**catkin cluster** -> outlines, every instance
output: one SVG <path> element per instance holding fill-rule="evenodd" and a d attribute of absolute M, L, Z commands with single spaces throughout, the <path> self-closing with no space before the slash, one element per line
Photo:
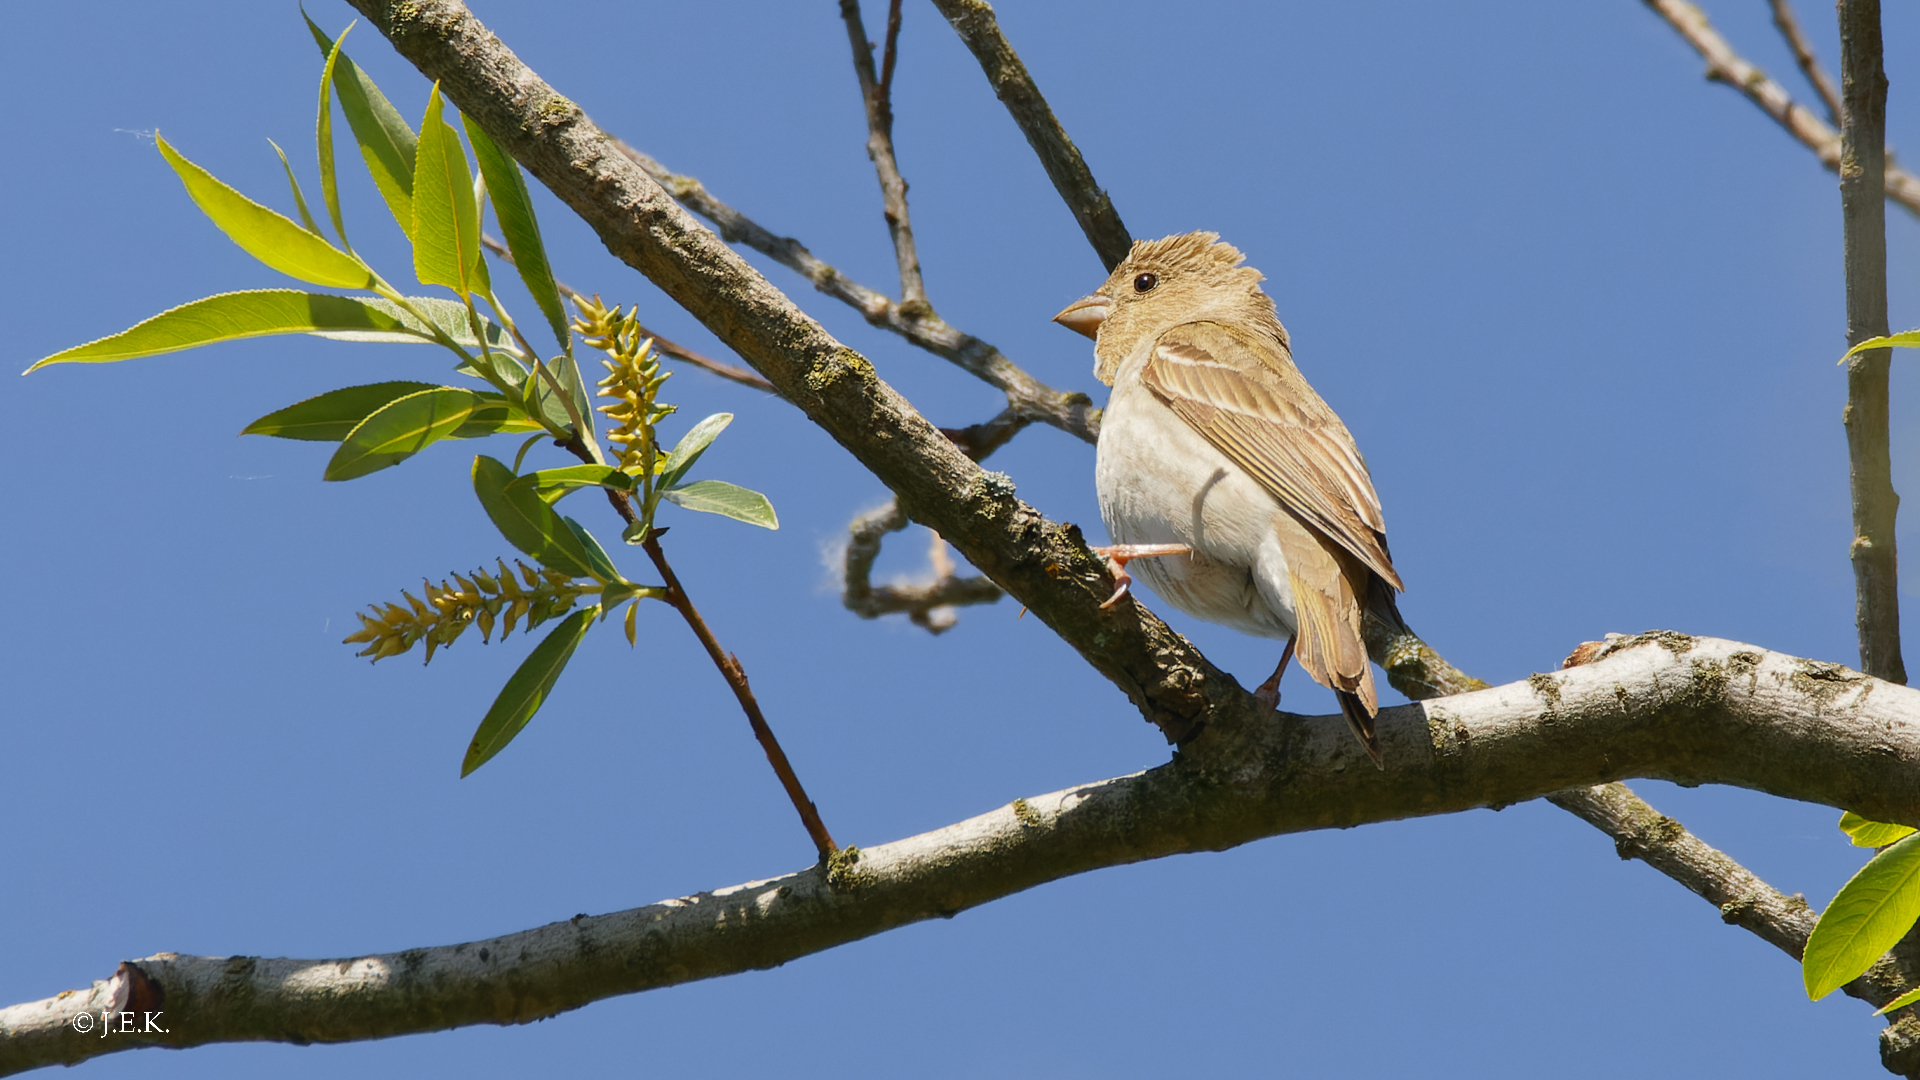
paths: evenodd
<path fill-rule="evenodd" d="M 619 307 L 605 308 L 596 294 L 592 301 L 574 300 L 579 313 L 572 326 L 589 346 L 607 354 L 608 377 L 599 381 L 599 396 L 615 399 L 598 407 L 614 426 L 606 438 L 619 448 L 619 467 L 629 474 L 652 477 L 659 455 L 653 427 L 676 409 L 657 401 L 659 389 L 672 372 L 661 372 L 651 337 L 642 339 L 637 318 L 637 306 L 623 315 Z"/>
<path fill-rule="evenodd" d="M 571 609 L 577 597 L 597 587 L 592 583 L 576 583 L 568 574 L 549 568 L 535 570 L 516 560 L 520 579 L 499 559 L 497 576 L 477 569 L 471 577 L 453 573 L 454 584 L 423 581 L 424 601 L 403 590 L 406 606 L 391 602 L 373 606 L 373 614 L 357 613 L 363 628 L 344 639 L 343 643 L 368 645 L 357 655 L 371 656 L 374 661 L 407 652 L 418 642 L 425 641 L 427 663 L 439 646 L 450 646 L 469 626 L 478 623 L 487 642 L 497 621 L 503 621 L 503 638 L 511 633 L 522 618 L 528 630 Z"/>

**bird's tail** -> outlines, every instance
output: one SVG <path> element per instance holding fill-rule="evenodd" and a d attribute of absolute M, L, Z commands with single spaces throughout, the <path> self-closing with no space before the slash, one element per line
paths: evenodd
<path fill-rule="evenodd" d="M 1367 709 L 1365 704 L 1357 694 L 1336 689 L 1335 693 L 1343 715 L 1354 735 L 1359 741 L 1376 767 L 1384 771 L 1384 763 L 1375 728 L 1375 718 Z"/>

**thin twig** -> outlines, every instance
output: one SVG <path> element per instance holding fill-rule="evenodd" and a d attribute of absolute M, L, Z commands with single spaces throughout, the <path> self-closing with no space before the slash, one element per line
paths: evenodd
<path fill-rule="evenodd" d="M 1840 125 L 1841 107 L 1838 93 L 1831 78 L 1821 66 L 1793 11 L 1790 0 L 1769 0 L 1775 25 L 1793 52 L 1797 63 L 1804 76 L 1826 106 L 1828 123 Z"/>
<path fill-rule="evenodd" d="M 754 734 L 815 844 L 823 862 L 838 849 L 768 724 L 736 656 L 721 647 L 674 573 L 661 548 L 656 530 L 641 545 L 654 564 L 668 590 L 666 601 L 682 615 L 727 681 L 748 718 Z"/>
<path fill-rule="evenodd" d="M 850 539 L 843 557 L 843 606 L 862 618 L 872 619 L 891 614 L 907 613 L 911 622 L 938 636 L 958 623 L 951 608 L 997 602 L 1004 592 L 985 576 L 957 578 L 943 539 L 934 532 L 930 579 L 919 583 L 873 586 L 870 575 L 886 535 L 905 529 L 911 522 L 895 497 L 878 508 L 855 518 L 849 527 Z M 988 421 L 962 429 L 940 429 L 974 461 L 982 460 L 1014 437 L 1031 422 L 1008 408 Z"/>
<path fill-rule="evenodd" d="M 1809 110 L 1795 102 L 1784 87 L 1734 51 L 1724 38 L 1712 27 L 1702 10 L 1685 0 L 1643 0 L 1689 42 L 1707 63 L 1706 77 L 1735 88 L 1813 152 L 1827 169 L 1838 172 L 1841 160 L 1840 134 Z M 1885 169 L 1884 195 L 1920 216 L 1920 178 L 1896 166 Z"/>
<path fill-rule="evenodd" d="M 874 164 L 883 196 L 883 213 L 893 241 L 901 281 L 902 309 L 927 308 L 924 283 L 913 237 L 906 196 L 907 185 L 898 168 L 892 140 L 893 119 L 890 92 L 900 15 L 899 0 L 891 0 L 882 76 L 876 76 L 871 44 L 867 38 L 858 0 L 841 0 L 840 9 L 849 37 L 869 131 L 867 151 Z"/>
<path fill-rule="evenodd" d="M 890 103 L 891 86 L 897 58 L 897 46 L 902 17 L 902 0 L 890 0 L 885 41 L 883 48 L 883 60 L 879 84 L 881 97 Z"/>
<path fill-rule="evenodd" d="M 1843 108 L 1840 190 L 1843 220 L 1844 270 L 1849 345 L 1888 334 L 1885 207 L 1879 194 L 1884 187 L 1887 80 L 1883 68 L 1879 0 L 1841 0 L 1839 6 Z M 1889 441 L 1889 349 L 1858 353 L 1847 362 L 1848 400 L 1842 416 L 1848 439 L 1852 516 L 1855 535 L 1850 547 L 1856 586 L 1856 619 L 1862 670 L 1891 682 L 1906 682 L 1900 642 L 1895 532 L 1898 497 L 1892 486 Z"/>
<path fill-rule="evenodd" d="M 673 173 L 657 160 L 616 138 L 612 145 L 689 210 L 709 220 L 724 240 L 747 245 L 806 277 L 820 291 L 857 309 L 870 324 L 893 332 L 962 368 L 1008 395 L 1009 404 L 1036 421 L 1050 425 L 1090 443 L 1097 440 L 1099 413 L 1085 393 L 1058 391 L 1031 376 L 988 343 L 956 329 L 930 310 L 914 312 L 880 293 L 851 280 L 813 254 L 796 239 L 777 236 L 711 194 L 697 178 Z"/>
<path fill-rule="evenodd" d="M 1026 137 L 1061 198 L 1065 202 L 1107 270 L 1111 270 L 1125 258 L 1131 246 L 1131 237 L 1106 192 L 1097 185 L 1079 150 L 1065 132 L 1025 66 L 1000 29 L 991 6 L 984 0 L 933 0 L 976 58 L 994 91 Z"/>
<path fill-rule="evenodd" d="M 938 636 L 958 623 L 951 608 L 996 602 L 1005 594 L 985 576 L 956 577 L 951 559 L 945 557 L 945 541 L 933 533 L 932 578 L 922 583 L 873 586 L 869 578 L 884 535 L 903 530 L 911 522 L 892 498 L 883 507 L 854 519 L 844 560 L 843 605 L 861 618 L 872 619 L 891 614 L 907 614 L 911 622 Z"/>
<path fill-rule="evenodd" d="M 643 337 L 652 338 L 657 351 L 696 366 L 721 377 L 764 392 L 778 394 L 772 384 L 751 370 L 709 358 L 641 326 L 639 330 Z M 513 264 L 511 252 L 502 242 L 490 235 L 483 233 L 481 237 L 482 244 L 504 261 Z M 570 300 L 579 302 L 588 299 L 563 282 L 555 281 L 557 289 Z M 538 356 L 515 330 L 515 335 L 532 356 Z"/>

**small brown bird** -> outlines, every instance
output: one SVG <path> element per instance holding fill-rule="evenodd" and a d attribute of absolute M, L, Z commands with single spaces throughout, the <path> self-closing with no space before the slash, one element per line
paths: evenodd
<path fill-rule="evenodd" d="M 1096 376 L 1113 388 L 1098 441 L 1096 483 L 1102 515 L 1114 547 L 1094 549 L 1107 558 L 1117 585 L 1109 606 L 1129 589 L 1128 560 L 1150 556 L 1137 570 L 1158 595 L 1188 614 L 1251 634 L 1287 640 L 1279 665 L 1254 694 L 1264 703 L 1277 706 L 1279 681 L 1293 653 L 1313 679 L 1335 691 L 1346 720 L 1376 766 L 1382 761 L 1373 721 L 1379 707 L 1361 624 L 1368 607 L 1398 626 L 1393 592 L 1405 588 L 1388 555 L 1381 509 L 1366 466 L 1348 430 L 1293 365 L 1287 332 L 1243 255 L 1213 233 L 1200 232 L 1137 243 L 1100 289 L 1062 311 L 1054 320 L 1096 340 Z"/>

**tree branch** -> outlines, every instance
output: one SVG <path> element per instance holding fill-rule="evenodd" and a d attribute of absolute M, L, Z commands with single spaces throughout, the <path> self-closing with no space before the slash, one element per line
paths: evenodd
<path fill-rule="evenodd" d="M 718 376 L 751 388 L 770 393 L 776 393 L 773 386 L 754 372 L 734 365 L 714 360 L 662 336 L 643 326 L 639 330 L 643 337 L 651 338 L 657 351 L 696 366 Z M 502 242 L 490 235 L 482 233 L 481 243 L 502 260 L 512 264 L 513 260 L 510 250 Z M 558 291 L 577 304 L 589 299 L 563 282 L 555 281 Z"/>
<path fill-rule="evenodd" d="M 1843 107 L 1839 174 L 1843 223 L 1844 269 L 1849 345 L 1888 334 L 1884 182 L 1887 81 L 1883 70 L 1879 0 L 1839 0 Z M 1878 677 L 1903 684 L 1906 680 L 1900 642 L 1895 525 L 1898 497 L 1892 486 L 1889 441 L 1889 374 L 1891 350 L 1879 349 L 1854 355 L 1847 363 L 1848 401 L 1842 416 L 1848 442 L 1854 535 L 1850 550 L 1856 585 L 1856 620 L 1862 668 Z"/>
<path fill-rule="evenodd" d="M 1249 727 L 1234 741 L 1211 739 L 1154 770 L 1028 799 L 927 834 L 865 850 L 846 849 L 822 865 L 786 876 L 476 942 L 389 954 L 325 960 L 191 957 L 165 953 L 136 962 L 119 980 L 0 1011 L 0 1074 L 148 1045 L 181 1047 L 231 1041 L 340 1042 L 486 1023 L 525 1023 L 613 996 L 771 966 L 914 922 L 948 916 L 1043 883 L 1095 869 L 1187 852 L 1224 850 L 1262 837 L 1503 805 L 1630 776 L 1726 783 L 1857 810 L 1878 820 L 1920 823 L 1920 693 L 1842 668 L 1727 641 L 1662 632 L 1614 641 L 1590 664 L 1484 691 L 1384 710 L 1378 718 L 1387 771 L 1368 767 L 1340 717 L 1283 717 Z M 1794 906 L 1703 845 L 1720 862 L 1718 876 L 1691 885 L 1749 929 L 1798 924 Z M 1600 789 L 1577 811 L 1625 842 L 1621 849 L 1658 865 L 1675 846 L 1672 823 Z M 164 1010 L 166 1032 L 103 1038 L 74 1031 L 79 1014 L 114 1008 L 133 980 Z M 1899 975 L 1885 964 L 1848 992 L 1882 1004 Z"/>
<path fill-rule="evenodd" d="M 1056 189 L 1109 272 L 1127 256 L 1132 239 L 1106 192 L 1098 186 L 1078 149 L 1065 132 L 1025 66 L 1000 29 L 992 8 L 985 0 L 933 0 L 978 61 L 994 91 L 1022 131 Z"/>
<path fill-rule="evenodd" d="M 1803 75 L 1826 106 L 1828 123 L 1836 125 L 1840 124 L 1841 106 L 1837 91 L 1831 79 L 1821 66 L 1794 13 L 1790 0 L 1769 0 L 1775 25 L 1790 48 Z"/>
<path fill-rule="evenodd" d="M 912 622 L 938 635 L 957 623 L 951 607 L 997 602 L 1003 592 L 985 577 L 955 578 L 950 559 L 945 559 L 945 541 L 935 532 L 933 544 L 933 578 L 920 584 L 873 587 L 870 574 L 885 535 L 903 530 L 910 522 L 895 498 L 885 504 L 854 519 L 850 526 L 850 539 L 843 557 L 843 605 L 861 618 L 872 619 L 890 614 L 907 613 Z M 977 463 L 1012 439 L 1029 422 L 1009 407 L 991 420 L 965 429 L 942 429 L 942 433 Z"/>
<path fill-rule="evenodd" d="M 872 619 L 892 614 L 907 614 L 911 622 L 937 635 L 957 624 L 951 608 L 998 602 L 1004 593 L 988 579 L 980 576 L 956 577 L 950 559 L 943 559 L 945 540 L 933 533 L 932 578 L 921 583 L 873 586 L 870 575 L 885 535 L 905 529 L 910 521 L 894 499 L 879 508 L 855 518 L 850 527 L 850 538 L 843 562 L 843 606 L 861 618 Z"/>
<path fill-rule="evenodd" d="M 869 130 L 867 150 L 875 166 L 883 196 L 884 215 L 892 238 L 901 279 L 903 309 L 927 308 L 925 289 L 913 236 L 906 197 L 908 187 L 898 169 L 892 141 L 893 118 L 890 93 L 901 13 L 899 0 L 891 0 L 885 46 L 884 78 L 875 74 L 871 43 L 867 39 L 858 0 L 840 0 L 840 11 L 847 28 Z"/>
<path fill-rule="evenodd" d="M 1831 171 L 1840 171 L 1841 135 L 1791 98 L 1786 89 L 1740 55 L 1715 31 L 1700 8 L 1683 0 L 1643 0 L 1691 44 L 1707 63 L 1707 78 L 1734 87 L 1817 155 L 1822 164 Z M 1920 178 L 1898 167 L 1885 170 L 1884 195 L 1920 216 Z"/>
<path fill-rule="evenodd" d="M 1057 391 L 1031 376 L 993 346 L 951 326 L 932 311 L 909 311 L 883 294 L 850 280 L 794 239 L 777 236 L 711 194 L 697 178 L 673 173 L 654 158 L 614 137 L 612 145 L 687 208 L 712 222 L 724 240 L 747 245 L 807 278 L 820 291 L 857 309 L 870 324 L 890 331 L 962 368 L 1005 393 L 1010 404 L 1035 421 L 1046 423 L 1090 443 L 1097 439 L 1099 412 L 1084 393 Z"/>

